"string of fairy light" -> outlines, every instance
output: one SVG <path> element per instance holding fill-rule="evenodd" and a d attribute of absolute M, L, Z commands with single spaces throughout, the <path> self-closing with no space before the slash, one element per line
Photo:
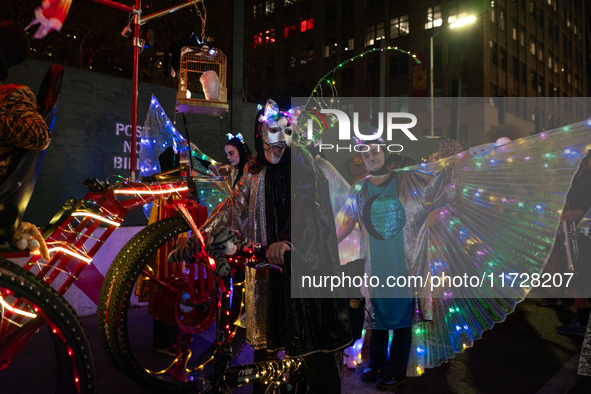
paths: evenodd
<path fill-rule="evenodd" d="M 329 108 L 331 106 L 324 102 L 323 88 L 322 89 L 323 84 L 328 84 L 332 92 L 332 96 L 336 98 L 337 104 L 337 108 L 340 103 L 336 87 L 335 73 L 345 65 L 365 56 L 371 53 L 378 52 L 396 51 L 404 54 L 412 58 L 417 64 L 422 64 L 421 63 L 416 54 L 400 48 L 396 46 L 390 46 L 382 48 L 373 48 L 354 56 L 339 64 L 320 78 L 312 92 L 305 103 L 304 107 L 308 107 L 311 100 L 314 100 L 320 108 Z M 305 140 L 299 141 L 307 145 L 312 143 L 316 143 L 323 131 L 324 131 L 318 119 L 317 122 L 320 126 L 320 130 L 314 134 L 312 141 Z M 327 117 L 331 119 L 330 127 L 336 122 L 336 118 L 327 113 Z M 307 111 L 307 115 L 314 118 L 314 115 Z M 362 125 L 366 128 L 371 126 L 367 124 Z M 300 135 L 304 135 L 304 133 L 299 133 Z"/>

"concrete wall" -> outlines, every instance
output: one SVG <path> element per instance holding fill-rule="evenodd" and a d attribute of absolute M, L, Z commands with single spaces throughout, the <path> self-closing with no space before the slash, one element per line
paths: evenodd
<path fill-rule="evenodd" d="M 130 170 L 125 168 L 125 158 L 129 158 L 130 134 L 131 130 L 132 84 L 130 79 L 124 79 L 98 73 L 66 67 L 60 101 L 50 146 L 47 151 L 36 186 L 24 219 L 39 226 L 45 226 L 56 211 L 70 196 L 79 199 L 85 195 L 86 189 L 81 183 L 88 178 L 107 179 L 112 176 L 129 178 Z M 223 147 L 226 133 L 230 132 L 230 117 L 227 113 L 223 118 L 207 115 L 186 114 L 191 140 L 202 150 L 217 160 L 225 161 Z M 168 116 L 173 120 L 176 97 L 176 89 L 140 82 L 138 106 L 138 126 L 143 127 L 152 93 L 158 99 Z M 10 78 L 4 82 L 28 85 L 36 94 L 46 71 L 52 64 L 29 59 L 25 63 L 10 70 Z M 238 122 L 243 124 L 247 142 L 252 143 L 252 130 L 256 108 L 255 104 L 243 103 L 243 117 Z M 126 217 L 123 225 L 139 225 L 147 223 L 142 210 L 135 210 Z M 181 134 L 185 135 L 182 115 L 177 115 L 177 128 Z"/>

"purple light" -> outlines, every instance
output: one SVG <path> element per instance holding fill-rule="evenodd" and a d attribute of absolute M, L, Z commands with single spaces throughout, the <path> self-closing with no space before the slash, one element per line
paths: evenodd
<path fill-rule="evenodd" d="M 545 134 L 544 132 L 540 134 L 541 139 L 543 139 L 543 140 L 547 138 L 546 132 Z"/>
<path fill-rule="evenodd" d="M 527 156 L 523 159 L 527 161 L 531 159 L 531 157 L 529 156 Z"/>

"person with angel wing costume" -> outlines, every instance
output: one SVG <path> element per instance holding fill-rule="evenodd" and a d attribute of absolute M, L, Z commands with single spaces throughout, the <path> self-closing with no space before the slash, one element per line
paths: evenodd
<path fill-rule="evenodd" d="M 196 195 L 199 203 L 206 207 L 209 214 L 232 193 L 232 180 L 231 175 L 225 177 L 215 170 L 221 164 L 203 153 L 198 147 L 191 143 L 191 149 L 189 153 L 189 143 L 176 129 L 165 113 L 157 98 L 152 96 L 140 142 L 141 148 L 139 152 L 140 166 L 140 179 L 152 176 L 162 171 L 159 161 L 160 155 L 170 148 L 179 155 L 181 163 L 190 163 L 194 175 L 198 175 L 203 178 L 195 184 Z M 150 212 L 152 204 L 148 204 L 144 209 L 148 217 Z M 213 166 L 210 171 L 209 166 Z"/>
<path fill-rule="evenodd" d="M 496 322 L 501 322 L 530 291 L 526 287 L 502 285 L 503 276 L 516 273 L 539 274 L 544 268 L 552 247 L 564 202 L 573 177 L 591 144 L 591 133 L 588 123 L 579 123 L 565 128 L 532 136 L 497 147 L 492 144 L 481 147 L 487 155 L 464 153 L 442 160 L 396 171 L 391 175 L 381 168 L 385 154 L 378 155 L 373 145 L 366 162 L 374 174 L 352 186 L 351 194 L 340 211 L 339 242 L 358 222 L 362 229 L 361 255 L 366 261 L 366 274 L 380 278 L 380 283 L 385 284 L 387 277 L 405 278 L 418 277 L 421 281 L 398 282 L 398 287 L 368 285 L 365 289 L 368 300 L 366 327 L 379 330 L 402 329 L 397 360 L 386 366 L 384 355 L 374 368 L 386 368 L 385 375 L 379 382 L 381 389 L 396 387 L 404 377 L 421 375 L 425 368 L 435 367 L 467 348 Z M 445 275 L 451 278 L 467 276 L 479 280 L 460 287 L 440 280 Z M 427 216 L 434 210 L 441 218 L 429 227 Z M 409 351 L 408 363 L 402 355 Z"/>

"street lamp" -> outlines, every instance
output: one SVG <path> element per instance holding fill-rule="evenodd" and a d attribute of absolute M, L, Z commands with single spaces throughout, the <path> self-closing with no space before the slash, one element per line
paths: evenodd
<path fill-rule="evenodd" d="M 431 132 L 431 137 L 434 137 L 434 79 L 433 75 L 434 71 L 433 62 L 434 58 L 433 51 L 433 41 L 434 37 L 448 30 L 441 30 L 436 33 L 431 35 L 430 40 L 430 98 Z M 453 23 L 449 25 L 449 29 L 451 29 L 467 25 L 475 22 L 476 18 L 474 15 L 469 17 L 461 18 L 457 20 Z"/>

